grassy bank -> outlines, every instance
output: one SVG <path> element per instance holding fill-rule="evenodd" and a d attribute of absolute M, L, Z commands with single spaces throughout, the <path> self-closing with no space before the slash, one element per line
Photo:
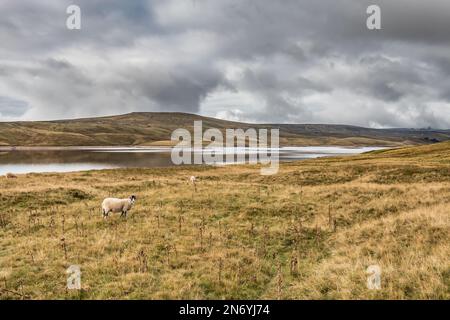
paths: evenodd
<path fill-rule="evenodd" d="M 125 299 L 273 298 L 290 299 L 356 298 L 407 299 L 450 298 L 449 224 L 450 204 L 450 143 L 373 153 L 353 157 L 322 159 L 283 164 L 278 175 L 261 177 L 258 168 L 250 166 L 214 167 L 182 167 L 163 169 L 142 169 L 108 170 L 62 174 L 24 174 L 15 179 L 0 178 L 0 298 Z M 101 216 L 100 201 L 107 196 L 127 197 L 134 193 L 138 200 L 126 220 L 115 215 L 104 222 Z M 80 265 L 82 272 L 82 292 L 66 291 L 67 268 L 73 264 Z M 374 263 L 382 268 L 382 290 L 368 290 L 366 268 Z M 190 175 L 198 176 L 197 192 L 187 183 Z"/>

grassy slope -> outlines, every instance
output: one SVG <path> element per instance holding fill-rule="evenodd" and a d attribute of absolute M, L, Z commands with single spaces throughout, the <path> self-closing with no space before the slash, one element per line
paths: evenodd
<path fill-rule="evenodd" d="M 446 140 L 450 139 L 450 131 L 398 130 L 378 130 L 362 128 L 352 126 L 332 125 L 258 125 L 232 122 L 190 114 L 178 113 L 133 113 L 125 115 L 95 118 L 40 122 L 20 122 L 0 123 L 0 145 L 33 146 L 39 145 L 44 146 L 55 145 L 59 146 L 76 145 L 138 145 L 167 144 L 170 140 L 171 133 L 178 128 L 192 128 L 194 120 L 202 120 L 205 129 L 213 127 L 223 130 L 227 128 L 269 128 L 273 127 L 280 128 L 280 144 L 285 145 L 393 145 L 427 143 L 431 139 Z"/>
<path fill-rule="evenodd" d="M 140 169 L 110 170 L 63 174 L 30 174 L 14 180 L 0 179 L 0 192 L 3 209 L 0 213 L 0 297 L 5 299 L 26 296 L 32 298 L 284 298 L 313 298 L 450 299 L 450 235 L 449 231 L 450 187 L 450 142 L 435 145 L 378 152 L 345 158 L 320 159 L 283 164 L 278 175 L 261 177 L 258 168 L 250 166 L 235 166 L 223 168 L 203 167 L 183 167 L 168 169 Z M 102 220 L 99 207 L 102 198 L 111 195 L 124 197 L 135 193 L 139 200 L 125 221 L 115 216 L 106 221 Z M 79 295 L 65 290 L 66 268 L 71 264 L 79 264 L 82 269 L 83 292 Z M 382 291 L 371 291 L 366 288 L 366 267 L 376 263 L 382 267 Z M 196 193 L 186 181 L 191 174 L 200 176 Z M 67 248 L 64 253 L 62 237 Z"/>

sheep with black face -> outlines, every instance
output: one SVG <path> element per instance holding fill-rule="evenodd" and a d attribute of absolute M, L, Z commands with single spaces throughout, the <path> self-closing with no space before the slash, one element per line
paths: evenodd
<path fill-rule="evenodd" d="M 102 208 L 103 216 L 106 220 L 107 217 L 110 212 L 116 213 L 120 212 L 121 213 L 121 217 L 126 217 L 127 213 L 132 207 L 136 200 L 136 196 L 132 195 L 130 197 L 125 199 L 111 198 L 107 198 L 103 200 L 102 204 Z"/>

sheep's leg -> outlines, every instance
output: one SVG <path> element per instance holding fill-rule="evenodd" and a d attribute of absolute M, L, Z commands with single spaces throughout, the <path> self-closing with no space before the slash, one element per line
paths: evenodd
<path fill-rule="evenodd" d="M 126 211 L 122 211 L 121 216 L 122 217 L 126 218 L 126 214 L 127 212 Z"/>
<path fill-rule="evenodd" d="M 107 219 L 109 212 L 108 210 L 108 212 L 105 210 L 103 210 L 103 218 L 106 219 Z"/>

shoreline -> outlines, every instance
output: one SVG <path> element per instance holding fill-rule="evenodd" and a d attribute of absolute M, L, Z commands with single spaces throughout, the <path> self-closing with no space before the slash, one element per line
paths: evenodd
<path fill-rule="evenodd" d="M 170 146 L 142 146 L 123 145 L 119 146 L 0 146 L 0 152 L 19 151 L 92 151 L 103 150 L 107 151 L 109 150 L 113 151 L 118 150 L 170 150 L 174 147 Z M 370 148 L 376 150 L 395 148 L 399 147 L 387 146 L 357 145 L 358 146 L 352 145 L 345 146 L 337 145 L 307 145 L 297 146 L 287 145 L 285 146 L 281 146 L 277 149 L 302 148 L 332 148 L 353 149 L 357 149 Z M 208 150 L 208 148 L 203 147 L 203 150 Z M 246 146 L 245 149 L 252 148 L 247 146 Z M 237 148 L 242 148 L 240 147 L 234 147 Z"/>
<path fill-rule="evenodd" d="M 129 146 L 126 145 L 122 146 L 0 146 L 0 152 L 3 151 L 82 151 L 87 150 L 85 151 L 106 150 L 134 149 L 138 150 L 141 149 L 160 149 L 169 150 L 172 148 L 168 146 Z"/>

